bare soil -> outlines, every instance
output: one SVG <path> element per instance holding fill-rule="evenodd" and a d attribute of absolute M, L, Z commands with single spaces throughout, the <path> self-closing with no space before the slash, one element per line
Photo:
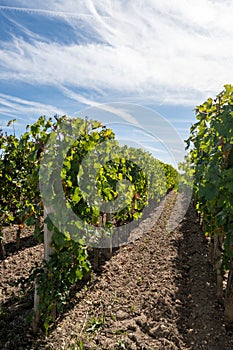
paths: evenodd
<path fill-rule="evenodd" d="M 233 335 L 226 332 L 223 320 L 223 306 L 216 301 L 216 284 L 215 275 L 209 262 L 208 243 L 199 226 L 194 208 L 190 206 L 183 220 L 174 231 L 168 234 L 165 227 L 173 206 L 176 194 L 172 192 L 166 196 L 163 210 L 158 220 L 147 230 L 144 222 L 136 231 L 141 230 L 142 235 L 133 242 L 121 247 L 109 261 L 102 262 L 99 270 L 91 274 L 91 279 L 76 286 L 72 292 L 72 297 L 65 311 L 59 318 L 47 337 L 41 331 L 34 335 L 30 326 L 30 317 L 33 304 L 33 290 L 22 293 L 15 283 L 19 278 L 28 276 L 35 262 L 40 263 L 43 258 L 43 246 L 37 244 L 29 231 L 25 230 L 19 251 L 17 252 L 12 241 L 12 230 L 6 232 L 6 241 L 7 259 L 0 261 L 1 276 L 0 281 L 1 315 L 0 322 L 0 349 L 19 350 L 32 349 L 101 349 L 137 349 L 146 350 L 159 349 L 228 350 L 233 349 Z M 158 213 L 158 209 L 147 219 L 151 224 Z M 177 216 L 180 211 L 177 206 Z"/>

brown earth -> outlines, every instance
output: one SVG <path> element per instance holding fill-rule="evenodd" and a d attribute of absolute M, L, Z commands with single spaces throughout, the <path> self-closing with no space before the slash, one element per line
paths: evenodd
<path fill-rule="evenodd" d="M 208 259 L 208 243 L 199 226 L 194 208 L 191 204 L 183 220 L 173 232 L 169 234 L 164 230 L 174 203 L 175 192 L 167 195 L 162 213 L 157 221 L 153 218 L 159 215 L 157 209 L 147 220 L 150 228 L 146 230 L 145 222 L 140 225 L 142 235 L 134 242 L 120 248 L 109 261 L 103 263 L 97 272 L 92 273 L 90 281 L 85 284 L 81 283 L 72 292 L 72 298 L 65 312 L 60 316 L 47 338 L 39 331 L 35 336 L 30 327 L 30 311 L 33 305 L 33 290 L 22 293 L 15 283 L 20 277 L 26 277 L 36 261 L 40 263 L 43 256 L 43 246 L 36 244 L 30 233 L 25 230 L 20 249 L 17 253 L 12 242 L 6 244 L 8 255 L 6 259 L 0 262 L 1 276 L 0 284 L 1 308 L 0 331 L 0 349 L 18 350 L 33 349 L 101 349 L 139 349 L 143 350 L 160 349 L 228 350 L 233 349 L 233 335 L 226 332 L 223 320 L 223 306 L 216 301 L 216 287 L 215 275 Z M 5 235 L 11 237 L 13 233 L 8 230 Z"/>

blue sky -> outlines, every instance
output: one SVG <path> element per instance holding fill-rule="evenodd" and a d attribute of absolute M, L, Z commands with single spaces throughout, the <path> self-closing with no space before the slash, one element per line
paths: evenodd
<path fill-rule="evenodd" d="M 232 29 L 233 3 L 229 1 L 211 0 L 146 0 L 104 0 L 52 0 L 48 1 L 0 0 L 0 126 L 5 128 L 8 120 L 14 118 L 18 120 L 15 127 L 17 133 L 22 133 L 26 125 L 44 114 L 50 116 L 55 114 L 80 115 L 88 112 L 90 119 L 94 108 L 100 104 L 112 106 L 130 111 L 126 104 L 138 106 L 134 110 L 139 127 L 155 133 L 158 113 L 165 118 L 174 131 L 173 136 L 170 129 L 166 138 L 175 140 L 167 146 L 162 136 L 160 147 L 147 138 L 147 147 L 157 155 L 164 147 L 173 148 L 180 147 L 175 139 L 184 139 L 188 137 L 190 125 L 195 122 L 194 107 L 222 90 L 224 84 L 233 82 L 233 50 Z M 117 135 L 123 139 L 127 129 L 119 124 L 116 128 Z M 119 122 L 128 123 L 132 122 L 127 113 L 121 118 L 121 111 L 117 117 Z M 112 110 L 108 114 L 104 113 L 104 123 L 115 121 Z M 131 138 L 140 141 L 139 132 L 131 132 Z M 103 110 L 99 108 L 100 120 Z M 142 114 L 137 114 L 135 110 L 140 110 Z"/>

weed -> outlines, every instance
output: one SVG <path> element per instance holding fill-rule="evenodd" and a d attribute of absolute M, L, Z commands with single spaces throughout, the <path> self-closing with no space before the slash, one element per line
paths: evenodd
<path fill-rule="evenodd" d="M 126 349 L 125 341 L 123 340 L 118 340 L 117 345 L 116 343 L 117 347 L 118 350 L 122 349 Z"/>
<path fill-rule="evenodd" d="M 89 332 L 94 332 L 100 330 L 104 324 L 105 320 L 105 315 L 103 314 L 101 318 L 94 317 L 93 319 L 88 320 L 87 325 L 86 331 Z"/>

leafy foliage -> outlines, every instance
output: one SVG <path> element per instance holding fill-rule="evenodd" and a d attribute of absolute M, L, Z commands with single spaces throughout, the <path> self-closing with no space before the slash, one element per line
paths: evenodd
<path fill-rule="evenodd" d="M 229 262 L 233 255 L 233 239 L 232 235 L 233 221 L 233 208 L 232 204 L 233 184 L 233 86 L 226 84 L 224 89 L 214 100 L 210 98 L 200 106 L 196 107 L 196 117 L 198 121 L 191 128 L 190 138 L 186 141 L 190 150 L 190 157 L 194 171 L 194 192 L 197 210 L 202 216 L 206 233 L 212 237 L 214 233 L 223 230 L 225 235 L 224 248 L 224 256 L 225 268 L 229 267 Z"/>

